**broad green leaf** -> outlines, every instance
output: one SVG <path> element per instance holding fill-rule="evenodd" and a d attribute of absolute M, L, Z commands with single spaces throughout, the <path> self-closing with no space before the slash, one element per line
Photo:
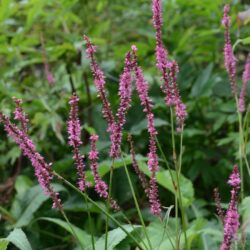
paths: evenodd
<path fill-rule="evenodd" d="M 108 243 L 107 250 L 112 250 L 123 240 L 127 237 L 127 234 L 119 228 L 117 228 L 108 232 Z M 97 240 L 95 244 L 95 249 L 98 250 L 103 250 L 103 248 L 105 244 L 105 234 Z M 127 225 L 123 225 L 124 228 L 130 233 L 139 228 L 140 228 L 140 226 L 134 225 L 135 226 Z"/>
<path fill-rule="evenodd" d="M 192 182 L 181 174 L 179 179 L 180 183 L 180 187 L 182 198 L 182 202 L 184 207 L 187 207 L 192 204 L 192 203 L 194 199 L 194 190 Z M 177 194 L 171 178 L 171 173 L 172 174 L 175 184 L 176 182 L 176 171 L 172 170 L 170 175 L 170 170 L 159 170 L 156 175 L 157 183 L 159 184 L 170 191 L 174 194 L 178 196 L 179 196 L 178 191 Z M 150 171 L 149 171 L 147 166 L 144 162 L 138 161 L 140 169 L 141 169 L 146 175 L 150 177 L 151 175 Z"/>
<path fill-rule="evenodd" d="M 6 239 L 7 240 L 16 246 L 18 249 L 23 250 L 32 250 L 32 248 L 24 232 L 20 228 L 16 228 L 10 233 Z"/>
<path fill-rule="evenodd" d="M 86 246 L 86 247 L 91 244 L 91 235 L 90 235 L 86 232 L 83 230 L 72 224 L 71 225 L 71 227 L 68 225 L 68 223 L 60 219 L 54 218 L 45 217 L 41 217 L 37 219 L 39 220 L 43 220 L 51 222 L 58 225 L 59 226 L 63 228 L 67 231 L 73 236 L 74 236 L 74 234 L 71 229 L 71 228 L 72 227 L 82 245 Z"/>
<path fill-rule="evenodd" d="M 35 213 L 44 202 L 49 199 L 49 196 L 46 196 L 40 186 L 41 185 L 37 185 L 29 190 L 25 196 L 24 195 L 24 200 L 20 201 L 22 202 L 22 210 L 20 215 L 17 221 L 12 227 L 22 227 L 28 225 L 33 218 L 34 213 Z M 57 184 L 53 184 L 52 186 L 56 192 L 65 191 L 67 190 L 61 185 Z"/>

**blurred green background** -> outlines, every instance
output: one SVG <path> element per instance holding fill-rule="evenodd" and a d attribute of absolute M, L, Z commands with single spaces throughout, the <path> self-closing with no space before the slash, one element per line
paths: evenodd
<path fill-rule="evenodd" d="M 82 132 L 84 144 L 81 151 L 86 154 L 89 149 L 89 134 L 95 130 L 100 136 L 98 147 L 101 152 L 100 161 L 105 174 L 110 165 L 108 161 L 109 139 L 106 129 L 107 125 L 101 114 L 101 104 L 98 98 L 84 50 L 83 34 L 88 35 L 98 48 L 98 60 L 107 77 L 107 87 L 114 112 L 119 102 L 117 93 L 120 73 L 123 67 L 124 56 L 132 44 L 137 44 L 139 61 L 150 84 L 150 95 L 154 102 L 154 111 L 157 118 L 156 123 L 159 133 L 159 140 L 167 156 L 171 159 L 169 112 L 165 106 L 160 88 L 160 75 L 155 66 L 154 48 L 155 40 L 151 17 L 151 0 L 136 0 L 132 1 L 120 0 L 0 0 L 0 108 L 6 114 L 11 115 L 14 107 L 11 97 L 15 96 L 23 99 L 25 110 L 30 119 L 30 133 L 39 150 L 58 172 L 75 182 L 76 176 L 67 139 L 66 123 L 69 109 L 68 101 L 73 85 L 80 98 L 80 115 L 83 128 Z M 204 216 L 204 225 L 217 226 L 212 194 L 213 188 L 219 186 L 223 201 L 228 203 L 229 193 L 226 181 L 235 161 L 237 149 L 237 120 L 235 108 L 223 62 L 224 31 L 221 25 L 221 20 L 224 4 L 230 2 L 232 6 L 232 28 L 231 33 L 238 65 L 239 84 L 247 53 L 249 49 L 249 18 L 241 21 L 237 14 L 249 8 L 247 1 L 202 0 L 164 0 L 163 4 L 164 14 L 163 39 L 171 57 L 176 59 L 180 67 L 178 81 L 182 97 L 187 106 L 188 114 L 184 136 L 183 174 L 186 178 L 187 197 L 189 205 L 189 218 Z M 28 205 L 33 202 L 34 192 L 39 192 L 32 167 L 28 161 L 22 157 L 18 148 L 4 133 L 2 125 L 0 125 L 0 198 L 2 218 L 0 222 L 0 235 L 6 236 L 10 229 L 17 225 L 23 227 L 35 249 L 73 249 L 74 242 L 68 233 L 54 224 L 34 219 L 41 217 L 60 217 L 57 212 L 50 209 L 51 201 L 36 200 L 37 208 L 32 210 L 28 220 L 23 214 Z M 137 154 L 146 156 L 148 139 L 146 128 L 146 121 L 135 92 L 132 107 L 129 111 L 124 133 L 130 132 L 134 137 Z M 58 185 L 72 222 L 88 231 L 90 227 L 86 221 L 86 208 L 77 195 Z M 132 219 L 137 222 L 130 193 L 123 170 L 116 169 L 114 181 L 114 196 Z M 160 185 L 160 195 L 164 206 L 170 206 L 175 200 L 167 185 Z M 98 237 L 102 234 L 105 217 L 93 208 L 96 222 L 95 232 Z M 148 214 L 146 197 L 142 196 L 140 202 L 145 214 Z M 54 77 L 54 83 L 48 83 L 45 64 Z M 141 189 L 138 180 L 134 174 L 133 179 L 138 193 Z M 127 140 L 124 140 L 123 149 L 128 152 Z M 123 165 L 117 161 L 117 168 Z M 249 180 L 246 184 L 246 191 L 249 187 Z M 90 195 L 95 196 L 94 192 L 90 191 Z M 54 235 L 55 228 L 59 232 Z"/>

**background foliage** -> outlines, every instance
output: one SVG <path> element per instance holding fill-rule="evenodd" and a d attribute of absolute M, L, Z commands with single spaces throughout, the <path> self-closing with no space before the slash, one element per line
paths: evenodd
<path fill-rule="evenodd" d="M 108 151 L 109 143 L 106 131 L 106 123 L 101 115 L 101 105 L 96 93 L 89 67 L 83 48 L 82 34 L 87 34 L 98 47 L 98 59 L 107 76 L 107 86 L 113 109 L 117 109 L 118 101 L 117 95 L 119 75 L 122 71 L 124 56 L 132 44 L 137 44 L 139 60 L 150 83 L 150 94 L 155 104 L 154 109 L 157 118 L 156 122 L 159 132 L 159 140 L 167 156 L 171 157 L 169 114 L 165 107 L 160 89 L 160 80 L 159 73 L 155 68 L 154 48 L 155 44 L 154 32 L 151 21 L 151 1 L 147 0 L 128 1 L 122 0 L 21 0 L 0 0 L 0 98 L 1 110 L 10 115 L 13 109 L 12 95 L 24 99 L 24 107 L 31 120 L 31 134 L 39 150 L 49 161 L 54 162 L 53 167 L 69 180 L 75 181 L 76 177 L 67 141 L 66 124 L 68 117 L 68 99 L 74 87 L 80 97 L 80 113 L 83 130 L 84 147 L 82 153 L 87 153 L 89 149 L 88 135 L 95 130 L 100 136 L 98 147 L 101 152 L 101 166 L 100 170 L 104 177 L 109 171 Z M 183 161 L 183 195 L 186 199 L 190 219 L 195 219 L 190 231 L 199 232 L 200 237 L 194 245 L 198 250 L 202 246 L 215 247 L 220 240 L 222 228 L 214 214 L 214 205 L 212 195 L 213 188 L 219 186 L 224 202 L 228 202 L 229 192 L 226 181 L 234 163 L 237 146 L 237 120 L 235 109 L 223 63 L 223 30 L 220 23 L 223 5 L 229 1 L 217 0 L 170 0 L 164 1 L 164 41 L 172 57 L 176 59 L 181 68 L 178 80 L 183 98 L 187 106 L 189 114 L 184 135 L 185 151 Z M 21 231 L 11 232 L 23 236 L 26 243 L 24 231 L 34 249 L 72 249 L 75 244 L 69 230 L 56 211 L 51 210 L 51 202 L 42 193 L 35 180 L 32 167 L 28 161 L 20 155 L 20 151 L 0 128 L 0 193 L 1 210 L 0 235 L 5 237 L 15 227 L 22 227 Z M 87 222 L 86 206 L 78 196 L 58 183 L 55 188 L 62 192 L 65 209 L 71 218 L 71 222 L 79 228 L 84 241 L 90 242 L 89 234 L 90 226 Z M 232 39 L 234 43 L 239 39 L 246 39 L 235 47 L 240 78 L 248 49 L 249 24 L 241 22 L 237 17 L 238 12 L 247 9 L 249 4 L 238 1 L 232 1 L 232 12 L 233 18 Z M 145 156 L 147 151 L 147 142 L 146 121 L 139 104 L 139 100 L 134 94 L 132 107 L 129 112 L 125 130 L 133 134 L 136 144 L 136 153 Z M 132 203 L 132 198 L 122 166 L 122 162 L 117 160 L 114 182 L 114 195 L 133 222 L 138 223 Z M 165 206 L 170 206 L 174 202 L 169 177 L 166 172 L 160 181 L 160 196 Z M 105 218 L 95 207 L 89 207 L 94 216 L 96 238 L 102 235 Z M 151 221 L 149 230 L 160 232 L 159 224 L 150 217 L 146 197 L 140 196 L 140 203 L 144 214 Z M 119 237 L 117 249 L 128 249 L 129 241 L 121 232 L 114 232 L 115 238 Z M 52 85 L 47 82 L 43 60 L 47 60 L 56 82 Z M 209 241 L 211 228 L 215 232 L 213 237 L 219 241 Z M 124 143 L 124 151 L 128 153 L 128 146 Z M 138 183 L 137 177 L 133 175 L 133 182 Z M 142 193 L 139 185 L 135 185 L 138 192 Z M 141 168 L 145 165 L 141 155 Z M 247 181 L 246 190 L 250 187 Z M 129 156 L 126 163 L 130 163 Z M 94 191 L 91 195 L 95 197 Z"/>

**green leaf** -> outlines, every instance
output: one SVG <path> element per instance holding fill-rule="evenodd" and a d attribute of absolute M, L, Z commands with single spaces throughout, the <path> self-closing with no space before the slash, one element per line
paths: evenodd
<path fill-rule="evenodd" d="M 0 250 L 6 250 L 9 243 L 6 239 L 0 239 Z"/>
<path fill-rule="evenodd" d="M 71 225 L 71 227 L 68 225 L 68 223 L 60 219 L 54 218 L 45 217 L 41 217 L 37 219 L 39 220 L 43 220 L 48 221 L 54 223 L 63 228 L 67 231 L 73 236 L 74 236 L 74 234 L 71 229 L 71 228 L 72 227 L 82 245 L 86 246 L 86 247 L 91 244 L 91 235 L 90 235 L 86 232 L 83 230 L 72 224 Z"/>
<path fill-rule="evenodd" d="M 25 234 L 22 230 L 23 229 L 16 228 L 10 233 L 6 239 L 7 240 L 16 246 L 18 249 L 23 250 L 32 250 L 32 248 Z"/>
<path fill-rule="evenodd" d="M 194 97 L 200 96 L 204 95 L 207 89 L 210 89 L 211 91 L 211 86 L 213 82 L 214 81 L 209 81 L 210 79 L 211 74 L 213 69 L 213 65 L 211 62 L 199 75 L 197 79 L 192 88 L 191 92 L 191 96 Z"/>
<path fill-rule="evenodd" d="M 0 3 L 0 22 L 1 22 L 8 17 L 11 7 L 10 8 L 11 2 L 10 0 L 2 0 Z"/>
<path fill-rule="evenodd" d="M 99 175 L 102 177 L 108 173 L 110 172 L 111 164 L 112 166 L 112 161 L 108 160 L 107 160 L 100 162 L 98 169 Z M 113 164 L 113 168 L 116 169 L 123 167 L 124 167 L 124 162 L 126 165 L 130 165 L 132 163 L 131 156 L 129 155 L 125 156 L 124 155 L 124 159 L 116 159 Z M 88 181 L 93 183 L 94 181 L 94 179 L 91 171 L 86 171 L 86 177 Z M 138 159 L 142 161 L 144 160 L 145 162 L 146 158 L 140 155 L 138 155 L 137 158 Z"/>
<path fill-rule="evenodd" d="M 108 244 L 107 248 L 108 250 L 112 250 L 123 240 L 127 237 L 127 234 L 119 228 L 118 228 L 108 232 Z M 98 250 L 103 250 L 103 246 L 105 245 L 105 234 L 100 237 L 95 244 L 95 249 Z M 130 225 L 123 225 L 124 228 L 130 233 L 139 228 L 141 226 L 135 225 L 133 225 L 133 227 Z"/>
<path fill-rule="evenodd" d="M 50 198 L 49 196 L 46 196 L 40 186 L 41 185 L 37 185 L 29 190 L 22 201 L 22 206 L 23 208 L 19 218 L 18 218 L 17 222 L 12 226 L 15 227 L 22 227 L 28 225 L 33 218 L 34 213 L 35 213 L 44 202 Z M 67 190 L 61 185 L 57 184 L 53 184 L 52 186 L 56 192 L 65 191 Z"/>
<path fill-rule="evenodd" d="M 173 249 L 172 243 L 175 246 L 176 233 L 174 229 L 175 227 L 175 219 L 171 218 L 170 218 L 168 222 L 169 223 L 160 222 L 159 220 L 151 222 L 147 229 L 153 249 L 164 250 L 168 249 L 171 250 Z M 203 219 L 198 219 L 193 221 L 190 225 L 188 230 L 187 231 L 187 237 L 188 241 L 189 249 L 192 249 L 193 241 L 199 236 L 200 232 L 206 221 Z M 180 238 L 180 249 L 184 249 L 184 235 L 182 231 Z M 147 239 L 143 239 L 146 245 L 148 244 L 146 240 Z"/>
<path fill-rule="evenodd" d="M 243 218 L 243 222 L 246 222 L 250 220 L 250 213 L 249 209 L 250 205 L 250 196 L 246 197 L 245 197 L 242 202 L 240 206 L 240 214 L 241 214 Z"/>
<path fill-rule="evenodd" d="M 135 125 L 131 128 L 130 133 L 134 135 L 140 135 L 142 131 L 147 129 L 147 120 L 145 119 L 143 120 L 139 123 Z M 155 127 L 159 127 L 164 126 L 168 124 L 167 121 L 166 121 L 162 119 L 156 118 L 154 121 L 154 123 Z"/>
<path fill-rule="evenodd" d="M 241 44 L 246 45 L 250 44 L 250 37 L 247 37 L 243 39 L 239 39 L 234 43 L 233 48 L 234 51 L 235 49 L 236 48 L 238 44 L 243 43 Z"/>
<path fill-rule="evenodd" d="M 181 174 L 179 179 L 180 183 L 180 188 L 182 197 L 183 207 L 187 207 L 192 204 L 192 203 L 194 199 L 194 190 L 192 182 Z M 170 170 L 159 170 L 156 175 L 157 183 L 161 185 L 163 187 L 170 191 L 174 194 L 178 196 L 179 196 L 178 191 L 176 194 L 176 191 L 172 182 L 171 175 L 171 174 L 172 174 L 174 182 L 176 183 L 176 171 L 172 170 L 170 175 Z M 146 175 L 150 177 L 152 175 L 151 174 L 145 162 L 139 161 L 139 167 Z"/>

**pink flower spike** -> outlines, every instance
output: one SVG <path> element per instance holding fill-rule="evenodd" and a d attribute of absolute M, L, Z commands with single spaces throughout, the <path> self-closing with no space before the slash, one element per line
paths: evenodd
<path fill-rule="evenodd" d="M 120 77 L 119 88 L 119 92 L 120 102 L 117 113 L 116 114 L 117 121 L 115 125 L 113 123 L 113 128 L 111 132 L 111 144 L 110 155 L 112 159 L 117 158 L 120 156 L 121 151 L 122 133 L 123 127 L 126 121 L 126 115 L 128 110 L 131 105 L 132 83 L 132 65 L 131 52 L 128 52 L 125 58 L 125 64 L 123 72 Z"/>
<path fill-rule="evenodd" d="M 225 33 L 224 34 L 225 38 L 224 53 L 224 61 L 225 67 L 227 71 L 230 81 L 232 92 L 235 97 L 237 94 L 236 75 L 236 63 L 235 58 L 233 54 L 233 48 L 232 50 L 231 40 L 229 32 L 230 26 L 230 19 L 229 15 L 230 7 L 229 5 L 225 5 L 224 8 L 224 13 L 222 21 L 222 23 L 225 29 Z"/>
<path fill-rule="evenodd" d="M 138 93 L 141 104 L 143 108 L 143 112 L 145 112 L 147 117 L 147 125 L 149 136 L 149 142 L 148 163 L 148 167 L 151 172 L 151 178 L 149 190 L 149 199 L 151 207 L 151 212 L 156 215 L 159 215 L 161 211 L 160 206 L 158 195 L 158 191 L 155 178 L 155 174 L 159 168 L 158 164 L 158 160 L 156 144 L 156 138 L 157 132 L 154 125 L 154 115 L 152 111 L 152 102 L 148 94 L 148 84 L 144 77 L 141 67 L 139 67 L 137 62 L 136 47 L 134 47 L 132 51 L 133 51 L 134 61 L 133 63 L 134 67 L 136 82 L 136 89 Z"/>
<path fill-rule="evenodd" d="M 14 112 L 14 119 L 20 121 L 22 128 L 22 130 L 26 132 L 26 134 L 28 130 L 28 126 L 29 120 L 27 116 L 23 110 L 22 105 L 22 100 L 15 97 L 13 97 L 14 103 L 15 101 L 16 108 Z"/>
<path fill-rule="evenodd" d="M 98 135 L 94 134 L 90 136 L 91 148 L 91 149 L 89 153 L 90 166 L 92 173 L 94 177 L 95 185 L 95 190 L 101 198 L 104 198 L 107 202 L 109 199 L 110 203 L 110 206 L 115 210 L 119 210 L 119 207 L 115 200 L 108 196 L 108 185 L 103 181 L 98 173 L 98 162 L 97 164 L 98 158 L 98 152 L 96 146 L 96 144 L 98 140 Z"/>
<path fill-rule="evenodd" d="M 70 111 L 68 123 L 67 122 L 68 128 L 68 142 L 71 147 L 72 145 L 73 156 L 73 160 L 74 160 L 77 171 L 78 177 L 78 186 L 81 191 L 85 191 L 86 186 L 85 175 L 85 171 L 84 173 L 85 166 L 83 158 L 85 157 L 80 154 L 80 145 L 82 144 L 81 135 L 81 128 L 79 119 L 78 114 L 79 113 L 78 108 L 78 104 L 79 100 L 78 96 L 74 93 L 71 97 L 69 102 L 70 106 Z"/>
<path fill-rule="evenodd" d="M 137 161 L 136 162 L 135 152 L 133 140 L 131 134 L 128 135 L 128 140 L 130 148 L 130 152 L 132 160 L 132 165 L 136 174 L 137 174 L 141 182 L 141 184 L 144 190 L 146 195 L 149 197 L 149 192 L 150 192 L 149 188 L 149 184 L 147 180 L 145 175 L 144 174 L 139 168 Z"/>
<path fill-rule="evenodd" d="M 240 181 L 240 176 L 237 165 L 235 165 L 233 169 L 233 171 L 229 178 L 228 182 L 229 184 L 232 188 L 231 193 L 231 197 L 228 209 L 227 210 L 226 215 L 224 221 L 224 237 L 223 242 L 220 248 L 220 250 L 230 250 L 233 242 L 233 240 L 235 240 L 237 236 L 237 231 L 240 225 L 239 219 L 240 215 L 239 217 L 237 206 L 238 194 L 240 188 L 240 184 L 241 180 Z"/>
<path fill-rule="evenodd" d="M 247 59 L 244 70 L 242 77 L 242 86 L 240 94 L 239 103 L 239 110 L 242 114 L 245 110 L 245 99 L 247 87 L 247 83 L 250 79 L 250 54 L 249 52 Z"/>
<path fill-rule="evenodd" d="M 37 151 L 35 146 L 33 142 L 29 137 L 26 131 L 22 129 L 20 129 L 9 120 L 10 119 L 0 112 L 0 122 L 2 122 L 4 126 L 5 131 L 7 132 L 8 136 L 12 138 L 22 151 L 25 156 L 29 159 L 31 163 L 34 168 L 37 179 L 45 194 L 51 197 L 53 201 L 53 208 L 62 209 L 62 204 L 58 193 L 54 191 L 51 185 L 51 182 L 53 178 L 53 174 L 51 168 L 51 164 L 46 163 L 45 159 Z"/>
<path fill-rule="evenodd" d="M 168 60 L 168 52 L 163 43 L 162 38 L 162 33 L 161 29 L 162 25 L 162 0 L 152 0 L 153 22 L 156 33 L 156 47 L 155 51 L 156 59 L 156 67 L 161 71 L 163 83 L 161 87 L 163 92 L 165 95 L 165 102 L 167 106 L 174 106 L 176 115 L 177 123 L 178 126 L 176 131 L 181 132 L 183 128 L 185 120 L 187 116 L 186 107 L 184 103 L 182 102 L 177 85 L 176 76 L 179 70 L 177 63 L 173 61 Z"/>
<path fill-rule="evenodd" d="M 102 102 L 103 106 L 102 113 L 108 124 L 108 129 L 106 129 L 110 132 L 111 130 L 112 132 L 113 124 L 115 124 L 115 120 L 111 109 L 111 106 L 107 98 L 107 95 L 105 90 L 105 86 L 106 82 L 105 81 L 105 77 L 104 73 L 100 68 L 97 63 L 95 58 L 96 46 L 93 45 L 90 40 L 87 36 L 84 36 L 84 40 L 86 41 L 86 53 L 88 57 L 91 61 L 91 67 L 92 73 L 94 77 L 94 82 L 100 98 Z"/>
<path fill-rule="evenodd" d="M 160 215 L 161 213 L 161 207 L 160 202 L 158 197 L 159 197 L 157 185 L 156 178 L 153 173 L 153 175 L 151 177 L 150 182 L 150 186 L 149 199 L 151 206 L 151 210 L 152 214 L 156 215 Z"/>
<path fill-rule="evenodd" d="M 234 188 L 239 189 L 240 187 L 240 185 L 241 181 L 239 172 L 238 167 L 236 164 L 233 169 L 233 171 L 229 178 L 228 183 L 228 184 Z"/>
<path fill-rule="evenodd" d="M 156 47 L 155 51 L 157 63 L 156 65 L 159 70 L 163 72 L 165 71 L 168 66 L 168 62 L 167 58 L 168 56 L 168 52 L 165 48 L 162 41 L 162 33 L 161 29 L 162 23 L 162 4 L 161 0 L 154 0 L 152 1 L 153 21 L 154 27 L 156 31 Z"/>

